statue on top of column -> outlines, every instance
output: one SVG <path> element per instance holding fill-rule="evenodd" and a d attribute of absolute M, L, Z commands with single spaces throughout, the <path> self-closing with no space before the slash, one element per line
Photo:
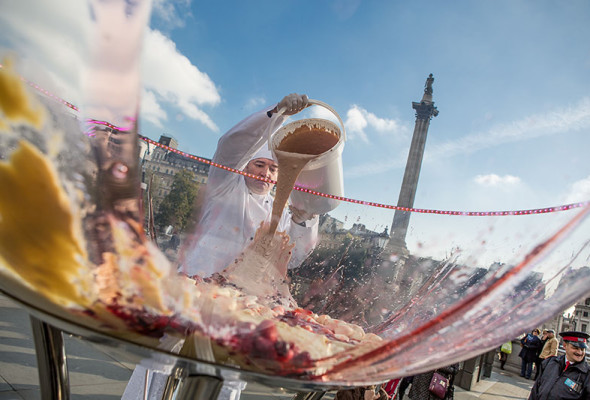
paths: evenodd
<path fill-rule="evenodd" d="M 424 89 L 425 94 L 432 95 L 433 91 L 432 86 L 434 80 L 432 72 L 427 79 L 426 82 L 425 87 L 425 91 Z"/>

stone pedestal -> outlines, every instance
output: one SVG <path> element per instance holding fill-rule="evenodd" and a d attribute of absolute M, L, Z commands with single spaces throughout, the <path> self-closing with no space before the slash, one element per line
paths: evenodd
<path fill-rule="evenodd" d="M 482 376 L 485 378 L 491 378 L 491 376 L 493 368 L 494 361 L 496 357 L 497 352 L 494 350 L 486 353 L 481 356 L 483 361 L 482 366 Z"/>
<path fill-rule="evenodd" d="M 480 380 L 491 377 L 496 351 L 494 350 L 467 360 L 463 364 L 463 368 L 460 370 L 455 379 L 455 384 L 460 387 L 466 390 L 471 390 Z"/>

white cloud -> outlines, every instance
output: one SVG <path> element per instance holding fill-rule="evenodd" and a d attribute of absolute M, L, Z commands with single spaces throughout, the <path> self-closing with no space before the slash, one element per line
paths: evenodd
<path fill-rule="evenodd" d="M 124 46 L 135 45 L 132 36 L 138 31 L 134 25 L 134 32 L 126 31 L 126 36 L 117 39 L 117 46 L 112 46 L 113 37 L 101 34 L 93 47 L 88 45 L 93 27 L 102 28 L 107 15 L 112 20 L 107 23 L 123 24 L 118 18 L 114 22 L 111 17 L 118 12 L 119 3 L 107 2 L 94 2 L 95 24 L 91 22 L 88 4 L 75 0 L 56 0 L 52 2 L 42 2 L 23 0 L 3 3 L 0 18 L 3 43 L 16 54 L 20 62 L 18 72 L 25 77 L 58 96 L 79 106 L 89 105 L 93 108 L 83 108 L 85 112 L 94 113 L 92 117 L 109 120 L 126 103 L 130 109 L 135 109 L 134 101 L 127 97 L 113 94 L 125 92 L 136 99 L 136 77 L 126 55 L 133 56 L 133 49 L 125 49 Z M 174 43 L 160 32 L 148 29 L 145 34 L 142 62 L 142 82 L 146 93 L 151 93 L 140 108 L 148 114 L 142 117 L 160 128 L 167 119 L 166 112 L 182 113 L 188 117 L 201 122 L 214 132 L 220 130 L 202 108 L 220 103 L 220 95 L 212 80 L 181 54 Z M 179 6 L 190 6 L 190 1 L 184 0 L 178 3 L 155 1 L 155 12 L 162 13 L 172 3 L 177 11 Z M 134 111 L 125 110 L 124 115 Z M 99 54 L 103 50 L 110 54 Z"/>
<path fill-rule="evenodd" d="M 385 135 L 401 136 L 408 132 L 408 128 L 404 125 L 396 120 L 381 118 L 363 108 L 362 108 L 357 105 L 354 105 L 348 110 L 345 124 L 346 128 L 349 133 L 349 139 L 354 139 L 358 137 L 361 140 L 366 143 L 370 142 L 366 130 L 370 129 L 380 134 Z"/>
<path fill-rule="evenodd" d="M 184 27 L 186 18 L 190 13 L 190 8 L 191 0 L 153 0 L 153 5 L 152 9 L 154 15 L 162 20 L 169 28 L 175 28 Z"/>
<path fill-rule="evenodd" d="M 590 98 L 583 98 L 577 105 L 556 110 L 548 113 L 532 115 L 511 123 L 498 125 L 487 131 L 462 137 L 456 140 L 431 146 L 424 159 L 433 158 L 448 157 L 458 154 L 470 154 L 477 151 L 509 143 L 551 135 L 562 135 L 570 131 L 575 131 L 590 127 Z"/>
<path fill-rule="evenodd" d="M 464 136 L 458 139 L 439 144 L 433 143 L 429 144 L 424 156 L 425 162 L 452 157 L 459 154 L 469 154 L 482 150 L 520 141 L 529 140 L 539 137 L 553 135 L 565 135 L 569 132 L 590 128 L 590 98 L 582 98 L 579 103 L 571 107 L 560 108 L 548 113 L 532 115 L 511 123 L 498 125 L 487 131 Z M 353 177 L 370 175 L 385 172 L 405 165 L 407 154 L 398 154 L 397 156 L 361 165 L 347 169 L 347 176 Z"/>
<path fill-rule="evenodd" d="M 474 182 L 480 185 L 490 187 L 502 187 L 504 188 L 517 185 L 521 182 L 520 178 L 510 175 L 500 176 L 496 174 L 489 174 L 485 175 L 478 175 L 474 178 Z"/>
<path fill-rule="evenodd" d="M 204 105 L 217 105 L 220 101 L 220 95 L 213 82 L 206 73 L 201 72 L 187 57 L 180 53 L 176 47 L 175 43 L 158 31 L 149 29 L 146 33 L 143 56 L 143 81 L 145 88 L 156 93 L 161 102 L 179 109 L 188 117 L 201 122 L 215 132 L 219 131 L 218 127 L 200 107 Z"/>
<path fill-rule="evenodd" d="M 349 139 L 354 139 L 357 137 L 364 142 L 367 143 L 369 142 L 368 137 L 365 132 L 365 128 L 368 126 L 368 122 L 363 113 L 358 107 L 354 106 L 347 111 L 347 117 L 345 125 L 349 134 Z"/>
<path fill-rule="evenodd" d="M 58 96 L 77 105 L 81 103 L 82 97 L 80 89 L 81 73 L 88 58 L 88 41 L 90 29 L 90 17 L 87 3 L 74 0 L 58 0 L 47 2 L 21 0 L 1 2 L 0 27 L 2 41 L 12 52 L 2 49 L 3 56 L 12 53 L 17 59 L 18 72 L 29 80 Z"/>
<path fill-rule="evenodd" d="M 168 119 L 167 113 L 164 111 L 158 102 L 154 93 L 150 91 L 143 90 L 141 105 L 141 114 L 144 119 L 159 127 L 160 128 L 165 128 L 162 122 Z"/>
<path fill-rule="evenodd" d="M 564 197 L 564 203 L 567 204 L 579 202 L 586 201 L 590 200 L 590 175 L 585 178 L 575 182 L 571 185 L 569 191 Z"/>
<path fill-rule="evenodd" d="M 215 132 L 219 131 L 219 129 L 215 123 L 211 119 L 208 115 L 196 106 L 196 105 L 185 99 L 178 100 L 178 107 L 183 111 L 184 114 L 193 119 L 197 120 L 201 122 Z"/>

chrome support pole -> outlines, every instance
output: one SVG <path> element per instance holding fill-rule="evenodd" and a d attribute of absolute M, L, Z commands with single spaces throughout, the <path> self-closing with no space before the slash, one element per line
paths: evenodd
<path fill-rule="evenodd" d="M 182 377 L 177 371 L 169 376 L 167 381 L 162 400 L 212 400 L 217 399 L 224 381 L 220 378 L 204 375 L 191 375 Z"/>
<path fill-rule="evenodd" d="M 175 367 L 168 377 L 165 385 L 161 400 L 172 400 L 176 397 L 180 384 L 183 380 L 183 376 L 182 376 L 184 369 L 180 367 Z M 147 381 L 146 383 L 146 389 L 148 386 Z"/>
<path fill-rule="evenodd" d="M 324 396 L 326 392 L 321 391 L 319 392 L 299 392 L 291 399 L 294 400 L 319 400 Z"/>
<path fill-rule="evenodd" d="M 35 347 L 39 377 L 40 391 L 42 400 L 69 400 L 70 396 L 69 375 L 67 365 L 67 361 L 62 331 L 30 315 L 32 331 Z"/>

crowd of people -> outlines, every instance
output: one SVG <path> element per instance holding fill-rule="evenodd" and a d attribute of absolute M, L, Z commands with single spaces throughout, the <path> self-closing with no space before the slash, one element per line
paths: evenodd
<path fill-rule="evenodd" d="M 548 358 L 557 356 L 559 343 L 556 337 L 554 329 L 545 329 L 541 332 L 539 329 L 535 329 L 530 333 L 525 335 L 521 340 L 521 350 L 518 356 L 522 358 L 520 376 L 529 379 L 537 380 L 541 367 L 541 363 Z M 532 376 L 533 364 L 535 371 L 534 379 Z"/>
<path fill-rule="evenodd" d="M 535 369 L 534 381 L 528 400 L 590 400 L 590 370 L 586 356 L 587 343 L 590 335 L 584 332 L 572 331 L 564 331 L 559 334 L 562 339 L 564 354 L 559 355 L 559 342 L 553 329 L 546 329 L 542 331 L 535 329 L 530 333 L 525 334 L 521 340 L 522 348 L 518 356 L 522 358 L 521 369 L 521 376 L 530 380 Z M 375 387 L 359 388 L 341 391 L 336 395 L 335 400 L 403 400 L 409 386 L 408 397 L 413 400 L 448 400 L 454 398 L 454 379 L 459 369 L 459 364 L 454 364 L 449 366 L 417 375 L 394 380 Z M 501 367 L 503 370 L 507 357 L 511 352 L 511 346 L 502 346 L 502 353 L 507 355 L 501 359 Z M 438 380 L 443 389 L 434 387 Z"/>

